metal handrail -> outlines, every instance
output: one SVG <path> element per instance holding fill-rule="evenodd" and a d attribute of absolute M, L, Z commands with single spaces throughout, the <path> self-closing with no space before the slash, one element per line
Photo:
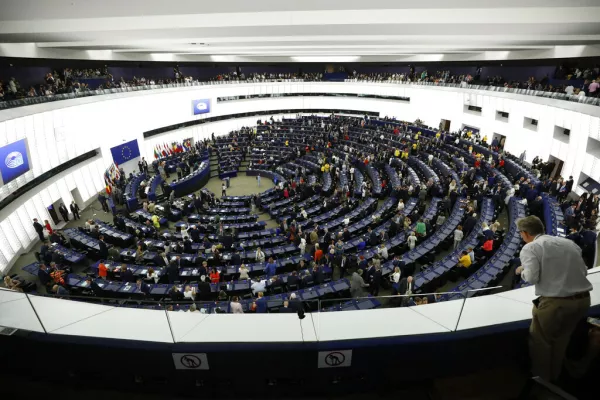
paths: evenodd
<path fill-rule="evenodd" d="M 0 101 L 0 110 L 57 101 L 100 95 L 133 92 L 138 91 L 171 88 L 205 86 L 210 85 L 256 83 L 275 82 L 321 82 L 301 79 L 249 79 L 245 80 L 219 81 L 209 81 L 155 85 L 132 86 L 121 88 L 102 89 L 27 98 L 11 100 Z M 535 90 L 510 88 L 494 86 L 478 85 L 464 85 L 451 83 L 431 82 L 412 82 L 397 80 L 360 80 L 351 78 L 345 80 L 345 82 L 368 83 L 427 86 L 448 87 L 475 90 L 483 90 L 495 92 L 511 93 L 539 97 L 570 101 L 582 104 L 600 106 L 600 98 L 586 97 L 581 97 L 577 95 L 568 95 L 564 93 L 539 91 Z"/>

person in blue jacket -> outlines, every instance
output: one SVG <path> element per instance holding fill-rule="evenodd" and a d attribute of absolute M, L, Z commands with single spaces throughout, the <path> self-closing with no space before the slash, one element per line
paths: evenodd
<path fill-rule="evenodd" d="M 274 261 L 272 257 L 270 257 L 266 265 L 265 266 L 265 273 L 268 278 L 269 278 L 275 275 L 276 273 L 276 269 L 277 265 Z"/>

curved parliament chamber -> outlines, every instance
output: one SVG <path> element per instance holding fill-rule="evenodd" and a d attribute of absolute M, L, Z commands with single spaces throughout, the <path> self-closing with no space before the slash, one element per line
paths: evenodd
<path fill-rule="evenodd" d="M 525 285 L 514 290 L 498 291 L 498 283 L 511 269 L 522 243 L 513 221 L 529 212 L 515 197 L 506 204 L 507 225 L 497 250 L 461 283 L 441 293 L 456 272 L 456 255 L 464 248 L 477 245 L 482 223 L 492 223 L 498 216 L 491 198 L 485 197 L 478 206 L 476 229 L 462 241 L 461 246 L 436 262 L 430 255 L 449 241 L 466 214 L 459 198 L 453 208 L 442 209 L 444 194 L 433 194 L 427 204 L 414 195 L 405 202 L 405 214 L 432 220 L 446 209 L 446 220 L 412 249 L 404 248 L 405 232 L 389 237 L 384 245 L 418 267 L 414 272 L 414 294 L 434 298 L 429 304 L 404 307 L 386 307 L 394 298 L 366 296 L 352 300 L 349 279 L 329 280 L 303 287 L 268 294 L 270 314 L 227 314 L 227 306 L 214 300 L 198 303 L 205 313 L 171 311 L 168 304 L 135 304 L 135 288 L 123 284 L 104 289 L 129 302 L 94 303 L 0 289 L 0 325 L 12 334 L 2 337 L 7 354 L 12 355 L 10 367 L 39 373 L 49 366 L 59 372 L 72 371 L 75 360 L 80 374 L 96 378 L 109 378 L 118 364 L 119 370 L 186 383 L 189 379 L 225 380 L 236 366 L 241 383 L 257 377 L 272 379 L 303 379 L 317 383 L 368 376 L 375 381 L 420 379 L 425 370 L 428 376 L 442 376 L 524 358 L 535 288 Z M 592 105 L 506 93 L 442 87 L 360 82 L 331 83 L 294 81 L 188 86 L 104 95 L 37 104 L 0 111 L 0 143 L 9 144 L 26 141 L 29 169 L 0 188 L 0 270 L 7 272 L 21 254 L 32 249 L 38 239 L 31 225 L 32 218 L 48 219 L 48 205 L 76 201 L 82 208 L 95 202 L 98 193 L 104 188 L 103 171 L 112 164 L 111 148 L 136 140 L 140 155 L 151 161 L 162 143 L 209 140 L 213 134 L 226 145 L 228 132 L 272 118 L 281 120 L 280 143 L 263 143 L 268 155 L 285 158 L 280 170 L 257 168 L 246 170 L 245 175 L 280 181 L 294 176 L 294 168 L 306 170 L 320 189 L 299 201 L 320 229 L 339 230 L 346 225 L 352 237 L 344 243 L 344 253 L 373 259 L 377 249 L 356 250 L 368 227 L 378 234 L 388 230 L 399 196 L 390 186 L 400 185 L 398 171 L 415 187 L 422 182 L 455 179 L 460 188 L 459 170 L 475 161 L 464 148 L 468 143 L 449 141 L 430 151 L 435 158 L 428 164 L 428 151 L 383 163 L 379 168 L 356 161 L 355 181 L 349 190 L 358 197 L 361 192 L 360 181 L 367 180 L 373 184 L 371 197 L 345 205 L 323 206 L 322 201 L 352 182 L 344 170 L 335 182 L 320 167 L 313 153 L 287 156 L 284 141 L 297 146 L 307 145 L 302 136 L 317 140 L 318 124 L 334 114 L 354 123 L 343 146 L 315 148 L 341 158 L 355 151 L 372 150 L 368 137 L 376 134 L 382 150 L 396 149 L 400 142 L 385 125 L 420 119 L 425 125 L 437 127 L 442 120 L 451 121 L 451 130 L 476 129 L 489 137 L 503 135 L 506 151 L 516 155 L 526 150 L 545 159 L 551 156 L 563 161 L 562 176 L 572 175 L 578 184 L 600 174 L 600 161 L 589 144 L 600 140 L 600 109 Z M 243 242 L 242 258 L 249 262 L 251 276 L 261 276 L 265 267 L 251 261 L 257 244 L 263 245 L 268 256 L 276 257 L 277 274 L 288 277 L 302 257 L 297 247 L 278 239 L 277 231 L 265 229 L 249 214 L 249 198 L 227 198 L 226 221 L 239 230 L 236 243 Z M 204 153 L 200 168 L 171 185 L 178 198 L 201 189 L 209 179 L 211 159 Z M 289 215 L 293 202 L 283 200 L 272 188 L 259 194 L 272 218 L 279 220 Z M 503 189 L 522 176 L 538 181 L 518 159 L 507 159 L 505 170 L 495 174 Z M 213 293 L 248 291 L 250 283 L 237 279 L 239 268 L 224 264 L 221 272 L 232 279 L 213 286 Z M 560 234 L 562 217 L 552 197 L 544 197 L 544 220 L 548 234 Z M 292 291 L 301 299 L 306 312 L 284 314 L 275 312 Z M 134 238 L 108 224 L 104 228 L 120 249 L 131 245 Z M 50 363 L 32 367 L 18 354 L 25 348 L 37 351 Z M 97 268 L 97 259 L 65 248 L 65 258 Z M 180 273 L 182 283 L 198 281 L 193 257 Z M 600 291 L 591 291 L 592 315 L 600 314 Z M 600 287 L 600 268 L 590 268 L 588 278 L 596 288 Z M 131 214 L 141 207 L 133 189 L 127 201 Z M 88 242 L 76 229 L 64 231 L 72 242 Z M 169 285 L 158 283 L 151 288 L 159 302 Z M 129 265 L 142 276 L 157 257 L 153 255 L 145 265 Z M 196 114 L 194 106 L 199 100 L 209 102 L 209 112 Z M 411 125 L 425 137 L 434 138 L 438 131 Z M 395 268 L 391 260 L 381 264 L 385 280 Z M 482 146 L 474 150 L 494 159 L 499 155 Z M 70 277 L 69 286 L 84 285 L 84 278 Z M 368 114 L 369 126 L 360 128 L 359 121 Z M 482 165 L 483 179 L 491 172 L 489 165 Z M 137 170 L 137 165 L 123 165 L 127 173 Z M 241 302 L 247 311 L 253 300 L 247 299 Z M 582 194 L 585 186 L 575 185 L 573 191 Z M 189 216 L 175 227 L 193 223 Z M 251 374 L 260 359 L 260 373 Z M 537 120 L 534 130 L 527 120 Z"/>

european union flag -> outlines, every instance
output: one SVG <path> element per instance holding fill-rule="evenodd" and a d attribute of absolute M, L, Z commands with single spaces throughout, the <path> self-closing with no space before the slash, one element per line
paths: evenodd
<path fill-rule="evenodd" d="M 137 141 L 137 139 L 131 141 L 115 147 L 111 148 L 112 157 L 115 164 L 120 165 L 137 158 L 140 157 L 140 153 Z"/>

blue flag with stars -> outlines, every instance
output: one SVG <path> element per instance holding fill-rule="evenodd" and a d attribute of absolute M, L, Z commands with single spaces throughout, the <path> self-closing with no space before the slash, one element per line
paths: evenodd
<path fill-rule="evenodd" d="M 140 153 L 137 141 L 137 139 L 128 142 L 111 148 L 112 157 L 115 164 L 120 165 L 137 158 L 140 157 Z"/>

